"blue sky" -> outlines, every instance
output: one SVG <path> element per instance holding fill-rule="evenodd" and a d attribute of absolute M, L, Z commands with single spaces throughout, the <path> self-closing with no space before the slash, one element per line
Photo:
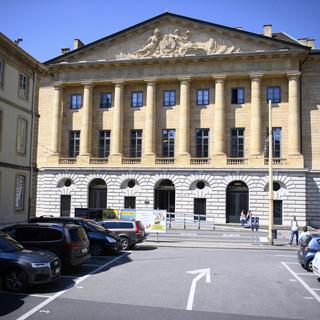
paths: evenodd
<path fill-rule="evenodd" d="M 231 27 L 242 26 L 246 31 L 262 33 L 263 24 L 272 24 L 274 32 L 283 31 L 298 39 L 306 37 L 316 39 L 317 47 L 320 47 L 320 0 L 270 0 L 266 1 L 252 0 L 133 0 L 93 0 L 89 1 L 73 0 L 26 0 L 0 0 L 0 31 L 11 39 L 24 38 L 20 46 L 41 62 L 51 59 L 60 54 L 60 48 L 67 47 L 73 48 L 73 38 L 79 38 L 86 44 L 163 13 L 166 9 L 170 12 Z"/>

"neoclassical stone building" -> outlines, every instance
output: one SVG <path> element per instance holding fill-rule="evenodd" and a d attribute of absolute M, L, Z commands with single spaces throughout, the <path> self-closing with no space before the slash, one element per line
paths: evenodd
<path fill-rule="evenodd" d="M 74 215 L 74 208 L 155 208 L 166 209 L 177 216 L 200 214 L 213 218 L 216 223 L 239 222 L 240 210 L 251 210 L 260 217 L 262 225 L 267 223 L 268 207 L 268 161 L 265 157 L 268 147 L 266 141 L 268 126 L 268 100 L 272 101 L 275 224 L 288 225 L 293 214 L 303 223 L 320 225 L 320 51 L 314 48 L 314 41 L 309 39 L 296 40 L 283 33 L 272 33 L 271 26 L 266 24 L 262 35 L 168 13 L 164 13 L 125 30 L 86 45 L 76 39 L 76 48 L 46 62 L 51 75 L 42 81 L 39 96 L 38 184 L 37 214 Z"/>

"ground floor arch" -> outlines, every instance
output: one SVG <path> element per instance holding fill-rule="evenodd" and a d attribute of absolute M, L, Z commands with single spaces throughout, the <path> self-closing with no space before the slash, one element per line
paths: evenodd
<path fill-rule="evenodd" d="M 226 223 L 240 223 L 240 214 L 243 209 L 247 213 L 249 206 L 249 191 L 247 186 L 244 182 L 240 181 L 233 181 L 227 186 L 226 195 Z"/>
<path fill-rule="evenodd" d="M 107 208 L 107 186 L 104 180 L 102 179 L 93 179 L 89 185 L 89 208 L 99 209 L 103 209 Z"/>
<path fill-rule="evenodd" d="M 171 180 L 167 179 L 161 181 L 157 184 L 156 185 L 154 189 L 154 209 L 161 209 L 166 210 L 171 213 L 175 213 L 175 186 Z"/>

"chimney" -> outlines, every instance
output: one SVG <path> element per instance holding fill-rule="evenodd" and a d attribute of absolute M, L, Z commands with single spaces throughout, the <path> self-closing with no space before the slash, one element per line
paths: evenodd
<path fill-rule="evenodd" d="M 263 32 L 264 36 L 271 37 L 272 37 L 272 25 L 270 24 L 266 24 L 268 25 L 264 25 L 263 28 Z"/>
<path fill-rule="evenodd" d="M 61 54 L 63 55 L 69 52 L 70 52 L 70 48 L 61 48 Z"/>
<path fill-rule="evenodd" d="M 312 48 L 310 49 L 315 49 L 316 48 L 315 45 L 315 40 L 313 39 L 307 39 L 307 46 L 310 47 Z"/>
<path fill-rule="evenodd" d="M 301 38 L 297 40 L 303 45 L 306 46 L 308 46 L 308 38 Z"/>
<path fill-rule="evenodd" d="M 74 39 L 74 50 L 80 48 L 84 46 L 84 43 L 79 39 Z"/>

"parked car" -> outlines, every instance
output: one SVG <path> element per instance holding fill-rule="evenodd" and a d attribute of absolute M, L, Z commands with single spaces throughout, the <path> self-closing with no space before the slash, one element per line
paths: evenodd
<path fill-rule="evenodd" d="M 313 260 L 312 263 L 312 267 L 313 273 L 317 275 L 319 278 L 320 276 L 320 251 L 318 251 L 315 255 Z"/>
<path fill-rule="evenodd" d="M 68 224 L 65 225 L 53 223 L 30 223 L 28 224 L 18 224 L 7 227 L 1 230 L 7 233 L 23 245 L 27 249 L 35 250 L 37 249 L 50 251 L 56 254 L 60 259 L 63 267 L 76 267 L 86 262 L 90 259 L 89 242 L 85 232 L 82 227 L 76 225 Z"/>
<path fill-rule="evenodd" d="M 72 223 L 81 226 L 85 231 L 87 235 L 90 242 L 90 251 L 93 256 L 101 255 L 107 252 L 115 253 L 122 249 L 122 245 L 120 237 L 112 231 L 105 230 L 101 225 L 92 220 L 80 218 L 65 217 L 41 216 L 39 217 L 30 219 L 30 222 L 44 222 L 61 223 L 65 224 Z"/>
<path fill-rule="evenodd" d="M 312 271 L 312 259 L 313 261 L 315 255 L 320 249 L 320 235 L 318 235 L 312 234 L 314 235 L 309 235 L 301 242 L 299 251 L 298 252 L 298 260 L 302 267 L 309 271 Z"/>
<path fill-rule="evenodd" d="M 116 219 L 108 220 L 97 222 L 105 228 L 116 233 L 120 236 L 122 244 L 122 250 L 126 250 L 135 246 L 135 244 L 140 243 L 144 241 L 146 237 L 145 229 L 143 225 L 140 221 L 132 221 Z"/>
<path fill-rule="evenodd" d="M 26 250 L 22 245 L 8 235 L 0 231 L 0 282 L 6 290 L 13 292 L 23 291 L 27 289 L 28 285 L 35 284 L 46 283 L 52 281 L 60 275 L 61 269 L 61 264 L 59 258 L 51 252 Z"/>

